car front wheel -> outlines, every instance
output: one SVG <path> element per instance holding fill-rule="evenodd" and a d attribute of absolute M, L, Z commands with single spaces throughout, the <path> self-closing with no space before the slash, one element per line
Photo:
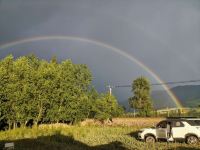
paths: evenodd
<path fill-rule="evenodd" d="M 198 142 L 198 138 L 195 136 L 191 135 L 186 138 L 186 143 L 191 145 L 199 143 Z"/>
<path fill-rule="evenodd" d="M 154 137 L 150 135 L 148 135 L 147 137 L 146 135 L 145 142 L 150 143 L 154 143 L 156 141 Z"/>

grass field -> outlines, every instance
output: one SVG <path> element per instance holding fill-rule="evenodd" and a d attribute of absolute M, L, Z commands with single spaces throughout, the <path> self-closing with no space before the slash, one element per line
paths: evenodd
<path fill-rule="evenodd" d="M 182 143 L 164 143 L 166 142 L 151 144 L 147 144 L 143 142 L 136 140 L 136 137 L 138 129 L 148 125 L 147 124 L 143 125 L 144 119 L 131 119 L 125 118 L 123 119 L 117 119 L 112 122 L 118 122 L 118 124 L 104 125 L 106 124 L 92 124 L 91 120 L 86 122 L 83 124 L 74 126 L 70 126 L 62 124 L 44 125 L 30 129 L 26 128 L 22 128 L 9 131 L 0 132 L 0 148 L 2 148 L 5 142 L 15 142 L 15 150 L 28 150 L 26 149 L 35 150 L 83 150 L 89 150 L 94 149 L 98 150 L 105 149 L 109 150 L 126 149 L 147 150 L 151 149 L 160 150 L 171 150 L 178 149 L 176 150 L 184 149 L 182 150 L 188 149 L 195 150 L 200 149 L 200 145 L 192 146 Z M 122 124 L 119 124 L 119 122 L 123 123 L 125 120 L 133 125 L 126 126 Z M 134 122 L 138 124 L 134 126 Z M 90 125 L 87 125 L 89 121 Z M 154 122 L 149 120 L 149 122 Z M 158 121 L 157 119 L 153 121 Z"/>

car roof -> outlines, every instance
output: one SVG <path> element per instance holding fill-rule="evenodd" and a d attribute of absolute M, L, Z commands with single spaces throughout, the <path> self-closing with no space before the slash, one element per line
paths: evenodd
<path fill-rule="evenodd" d="M 200 120 L 200 118 L 194 117 L 168 117 L 164 120 L 167 121 L 181 121 L 194 120 Z"/>

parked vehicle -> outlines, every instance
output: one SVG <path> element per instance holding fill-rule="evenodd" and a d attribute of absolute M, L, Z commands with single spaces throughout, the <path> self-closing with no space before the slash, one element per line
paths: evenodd
<path fill-rule="evenodd" d="M 151 128 L 141 129 L 138 134 L 138 138 L 146 142 L 155 142 L 160 140 L 169 141 L 184 141 L 189 144 L 196 144 L 199 142 L 200 136 L 200 118 L 194 118 L 190 117 L 186 118 L 181 117 L 177 117 L 175 118 L 168 118 L 160 122 L 156 125 L 156 127 Z"/>

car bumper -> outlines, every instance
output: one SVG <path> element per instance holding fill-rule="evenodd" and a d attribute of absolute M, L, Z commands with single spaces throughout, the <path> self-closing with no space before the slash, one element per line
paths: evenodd
<path fill-rule="evenodd" d="M 141 133 L 138 133 L 137 139 L 139 140 L 143 140 Z"/>

